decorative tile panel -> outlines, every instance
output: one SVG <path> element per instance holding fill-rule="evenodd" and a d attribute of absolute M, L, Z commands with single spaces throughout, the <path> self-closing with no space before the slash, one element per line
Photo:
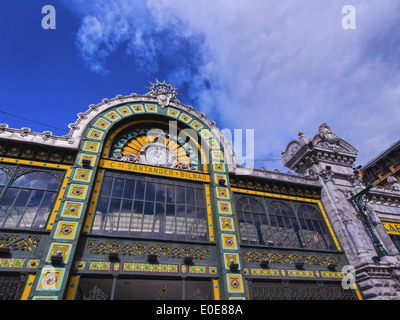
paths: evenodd
<path fill-rule="evenodd" d="M 230 202 L 219 201 L 217 202 L 218 208 L 218 213 L 221 214 L 232 214 L 231 206 Z"/>
<path fill-rule="evenodd" d="M 182 113 L 179 118 L 181 120 L 185 122 L 186 123 L 190 122 L 191 119 L 192 121 L 192 119 L 189 115 Z"/>
<path fill-rule="evenodd" d="M 73 222 L 59 221 L 56 228 L 56 232 L 54 236 L 55 239 L 62 239 L 71 240 L 75 238 L 75 235 L 77 231 L 78 226 L 78 222 Z"/>
<path fill-rule="evenodd" d="M 95 129 L 91 129 L 88 134 L 87 137 L 91 139 L 98 140 L 102 140 L 103 138 L 104 133 L 101 131 Z"/>
<path fill-rule="evenodd" d="M 229 193 L 229 189 L 224 187 L 217 187 L 216 190 L 216 194 L 217 198 L 229 199 L 230 198 Z"/>
<path fill-rule="evenodd" d="M 135 113 L 143 113 L 144 111 L 143 105 L 138 104 L 136 105 L 132 105 L 131 107 Z"/>
<path fill-rule="evenodd" d="M 233 222 L 233 219 L 228 217 L 221 217 L 219 218 L 220 224 L 220 229 L 223 231 L 233 231 L 235 230 Z"/>
<path fill-rule="evenodd" d="M 42 270 L 36 290 L 39 291 L 56 291 L 60 290 L 60 289 L 65 272 L 65 269 L 59 268 L 48 267 L 44 267 Z"/>
<path fill-rule="evenodd" d="M 25 259 L 16 259 L 12 258 L 10 259 L 6 258 L 4 259 L 0 259 L 0 268 L 22 268 L 25 261 Z"/>
<path fill-rule="evenodd" d="M 239 266 L 239 270 L 241 269 L 240 266 L 239 255 L 236 253 L 224 253 L 224 257 L 225 267 L 227 269 L 229 269 L 231 263 L 238 264 Z"/>
<path fill-rule="evenodd" d="M 46 262 L 50 263 L 51 261 L 51 257 L 54 255 L 61 256 L 63 257 L 63 261 L 64 263 L 68 263 L 69 258 L 72 244 L 52 243 L 50 249 L 46 258 Z"/>
<path fill-rule="evenodd" d="M 142 272 L 163 273 L 178 273 L 179 269 L 179 265 L 175 264 L 171 265 L 167 264 L 156 264 L 134 263 L 125 263 L 124 262 L 122 271 L 137 272 Z"/>
<path fill-rule="evenodd" d="M 192 121 L 190 124 L 191 127 L 197 130 L 201 129 L 202 127 L 203 129 L 203 125 L 199 123 L 199 122 L 195 120 L 196 121 Z"/>
<path fill-rule="evenodd" d="M 179 113 L 181 112 L 177 110 L 172 108 L 168 108 L 167 114 L 170 116 L 177 118 Z"/>
<path fill-rule="evenodd" d="M 105 117 L 113 122 L 121 118 L 115 111 L 110 111 L 112 112 L 108 112 L 106 115 L 105 113 Z"/>
<path fill-rule="evenodd" d="M 231 274 L 227 274 L 226 277 L 227 284 L 228 288 L 228 292 L 233 293 L 242 293 L 244 292 L 242 276 L 241 275 Z"/>
<path fill-rule="evenodd" d="M 67 197 L 72 198 L 81 199 L 85 199 L 88 187 L 85 185 L 70 184 L 69 193 L 68 191 Z"/>
<path fill-rule="evenodd" d="M 74 202 L 70 201 L 66 201 L 61 215 L 63 217 L 75 218 L 79 218 L 81 217 L 82 209 L 82 203 Z"/>
<path fill-rule="evenodd" d="M 105 119 L 103 118 L 101 118 L 97 120 L 93 126 L 96 128 L 103 130 L 106 130 L 109 126 L 110 128 L 111 123 Z"/>
<path fill-rule="evenodd" d="M 155 112 L 156 114 L 157 110 L 157 105 L 153 105 L 147 104 L 144 106 L 146 107 L 146 111 L 149 112 Z"/>
<path fill-rule="evenodd" d="M 221 239 L 223 248 L 225 249 L 229 249 L 236 250 L 237 248 L 236 236 L 235 235 L 221 234 Z"/>
<path fill-rule="evenodd" d="M 90 141 L 86 141 L 83 148 L 84 151 L 96 153 L 99 152 L 100 144 L 101 143 Z"/>
<path fill-rule="evenodd" d="M 129 107 L 127 106 L 122 106 L 124 107 L 120 107 L 116 109 L 122 116 L 128 116 L 132 114 L 133 114 Z"/>
<path fill-rule="evenodd" d="M 84 169 L 77 169 L 75 172 L 73 179 L 74 180 L 76 181 L 89 182 L 92 175 L 92 170 Z"/>

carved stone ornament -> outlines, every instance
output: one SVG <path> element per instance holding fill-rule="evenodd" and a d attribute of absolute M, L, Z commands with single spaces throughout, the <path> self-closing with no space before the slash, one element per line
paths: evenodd
<path fill-rule="evenodd" d="M 319 127 L 319 134 L 322 140 L 322 145 L 329 148 L 333 149 L 336 153 L 342 149 L 339 144 L 340 140 L 333 132 L 329 126 L 325 123 Z"/>
<path fill-rule="evenodd" d="M 391 176 L 387 178 L 387 181 L 390 185 L 391 183 L 391 189 L 394 190 L 400 191 L 400 186 L 397 182 L 397 179 L 395 177 Z"/>
<path fill-rule="evenodd" d="M 161 84 L 158 80 L 157 80 L 155 84 L 150 82 L 151 86 L 152 87 L 146 87 L 151 90 L 147 95 L 149 95 L 152 97 L 157 99 L 158 106 L 159 104 L 161 108 L 164 108 L 168 106 L 171 100 L 175 98 L 177 94 L 176 89 L 172 87 L 172 84 L 166 84 L 164 80 Z"/>
<path fill-rule="evenodd" d="M 333 172 L 330 170 L 325 169 L 323 170 L 319 173 L 319 175 L 323 180 L 325 182 L 332 181 L 333 177 Z"/>

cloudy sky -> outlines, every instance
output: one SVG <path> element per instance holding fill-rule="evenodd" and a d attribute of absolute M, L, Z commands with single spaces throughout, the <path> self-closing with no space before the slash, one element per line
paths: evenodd
<path fill-rule="evenodd" d="M 0 121 L 14 128 L 29 127 L 38 132 L 49 130 L 58 135 L 67 134 L 68 124 L 75 122 L 77 113 L 86 111 L 90 104 L 121 94 L 148 93 L 146 87 L 157 79 L 174 85 L 180 94 L 179 100 L 205 113 L 208 118 L 215 121 L 220 129 L 254 129 L 256 166 L 288 171 L 281 166 L 280 153 L 292 139 L 296 139 L 300 130 L 309 138 L 317 133 L 319 125 L 326 122 L 338 136 L 346 140 L 359 150 L 358 164 L 364 164 L 399 139 L 400 99 L 400 2 L 396 0 L 303 0 L 197 0 L 60 0 L 56 1 L 2 0 L 0 4 Z M 41 23 L 45 15 L 41 11 L 44 5 L 53 5 L 56 10 L 56 29 L 43 29 Z M 355 29 L 343 29 L 342 20 L 348 21 L 342 9 L 346 4 L 355 8 Z"/>

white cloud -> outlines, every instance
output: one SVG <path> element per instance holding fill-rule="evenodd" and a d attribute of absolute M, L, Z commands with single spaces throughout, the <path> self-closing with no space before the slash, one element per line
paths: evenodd
<path fill-rule="evenodd" d="M 121 0 L 110 0 L 92 10 L 83 20 L 77 39 L 82 46 L 81 53 L 94 71 L 105 70 L 106 57 L 127 40 L 127 53 L 134 55 L 136 63 L 153 71 L 158 69 L 158 57 L 166 47 L 166 43 L 160 44 L 157 36 L 163 33 L 172 33 L 170 45 L 176 50 L 184 39 L 197 39 L 203 46 L 197 46 L 199 55 L 197 69 L 194 73 L 189 62 L 170 70 L 171 79 L 178 87 L 185 82 L 189 83 L 189 93 L 198 103 L 193 106 L 215 119 L 222 130 L 226 125 L 231 128 L 256 129 L 256 159 L 277 158 L 290 140 L 295 139 L 298 131 L 303 131 L 309 137 L 316 133 L 320 124 L 326 121 L 336 133 L 359 149 L 359 163 L 363 164 L 398 139 L 399 101 L 400 37 L 393 31 L 399 22 L 398 13 L 399 5 L 397 0 L 352 1 L 357 13 L 357 30 L 342 30 L 342 7 L 349 3 L 342 1 L 329 2 L 317 0 L 300 1 L 290 0 L 275 1 L 255 0 L 250 1 L 212 0 L 194 1 L 172 0 L 149 0 L 145 2 Z M 281 168 L 280 162 L 264 163 L 268 169 Z"/>

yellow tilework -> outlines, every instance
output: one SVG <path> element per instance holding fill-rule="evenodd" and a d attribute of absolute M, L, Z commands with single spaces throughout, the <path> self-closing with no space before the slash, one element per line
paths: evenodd
<path fill-rule="evenodd" d="M 210 189 L 209 185 L 205 185 L 206 202 L 207 210 L 207 219 L 209 234 L 209 240 L 213 242 L 215 241 L 214 234 L 212 218 L 212 213 L 210 195 Z"/>

